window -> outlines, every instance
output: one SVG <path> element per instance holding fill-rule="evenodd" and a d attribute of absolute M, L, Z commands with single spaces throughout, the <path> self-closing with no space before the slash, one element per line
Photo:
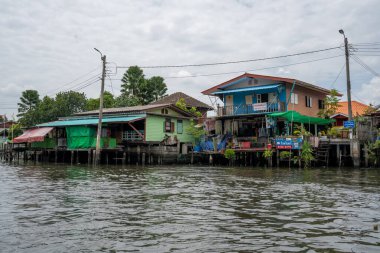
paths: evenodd
<path fill-rule="evenodd" d="M 169 119 L 165 119 L 164 124 L 164 132 L 166 133 L 170 133 L 174 132 L 174 122 L 170 122 L 172 121 Z"/>
<path fill-rule="evenodd" d="M 305 96 L 305 103 L 306 107 L 310 107 L 311 109 L 312 105 L 312 97 L 308 96 Z"/>
<path fill-rule="evenodd" d="M 318 100 L 318 108 L 321 109 L 325 109 L 325 101 L 323 100 Z"/>
<path fill-rule="evenodd" d="M 298 94 L 294 93 L 291 93 L 290 103 L 294 104 L 298 104 Z"/>
<path fill-rule="evenodd" d="M 181 120 L 177 120 L 177 134 L 182 134 L 183 132 L 183 121 Z"/>
<path fill-rule="evenodd" d="M 261 103 L 268 102 L 268 93 L 264 93 L 266 94 L 257 94 L 257 103 Z"/>
<path fill-rule="evenodd" d="M 164 108 L 162 109 L 161 110 L 161 114 L 168 114 L 168 109 Z"/>

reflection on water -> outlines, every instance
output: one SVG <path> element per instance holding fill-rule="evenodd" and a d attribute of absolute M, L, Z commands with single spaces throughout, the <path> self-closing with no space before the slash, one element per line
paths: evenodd
<path fill-rule="evenodd" d="M 199 167 L 112 167 L 95 169 L 90 167 L 45 165 L 35 166 L 10 166 L 0 164 L 0 252 L 212 252 L 380 252 L 380 232 L 373 229 L 373 225 L 380 222 L 380 172 L 376 170 L 355 170 L 317 169 L 313 170 Z"/>

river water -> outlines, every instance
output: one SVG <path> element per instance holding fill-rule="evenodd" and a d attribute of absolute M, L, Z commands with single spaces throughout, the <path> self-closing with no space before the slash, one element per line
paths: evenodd
<path fill-rule="evenodd" d="M 84 166 L 52 165 L 6 165 L 0 163 L 0 252 L 285 252 L 380 252 L 380 231 L 375 231 L 374 224 L 380 224 L 380 170 L 368 170 L 310 169 L 312 170 L 247 168 L 171 166 L 151 167 L 105 167 L 96 169 Z"/>

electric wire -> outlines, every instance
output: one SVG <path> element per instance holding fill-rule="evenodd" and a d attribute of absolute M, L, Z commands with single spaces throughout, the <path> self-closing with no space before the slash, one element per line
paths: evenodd
<path fill-rule="evenodd" d="M 375 76 L 380 77 L 380 74 L 378 73 L 369 66 L 364 62 L 357 56 L 354 54 L 349 55 L 360 65 L 369 72 L 373 74 Z"/>
<path fill-rule="evenodd" d="M 53 94 L 55 95 L 59 93 L 60 92 L 66 92 L 71 90 L 75 90 L 77 87 L 87 84 L 89 82 L 91 82 L 95 80 L 98 80 L 100 74 L 98 74 L 96 75 L 91 77 L 81 82 L 74 85 L 67 89 L 59 91 Z"/>
<path fill-rule="evenodd" d="M 51 90 L 46 93 L 48 96 L 48 94 L 52 94 L 53 92 L 69 85 L 75 82 L 92 73 L 99 69 L 101 67 L 98 67 L 82 75 L 67 83 L 59 86 L 58 88 Z"/>
<path fill-rule="evenodd" d="M 315 53 L 328 51 L 338 49 L 342 47 L 343 46 L 339 46 L 337 47 L 333 47 L 322 49 L 303 52 L 284 55 L 271 57 L 260 58 L 244 60 L 229 61 L 223 62 L 206 63 L 194 64 L 171 65 L 159 65 L 145 66 L 141 66 L 139 67 L 143 69 L 164 68 L 175 68 L 194 67 L 213 66 L 217 65 L 221 65 L 234 64 L 241 63 L 254 62 L 268 60 L 283 58 L 302 55 L 311 54 Z M 117 66 L 117 68 L 128 68 L 131 66 Z"/>

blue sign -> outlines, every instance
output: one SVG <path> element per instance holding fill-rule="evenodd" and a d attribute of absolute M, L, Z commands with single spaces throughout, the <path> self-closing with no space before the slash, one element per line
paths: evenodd
<path fill-rule="evenodd" d="M 353 121 L 344 121 L 343 124 L 344 128 L 349 128 L 353 129 L 355 126 L 355 122 Z"/>
<path fill-rule="evenodd" d="M 302 142 L 302 138 L 277 138 L 276 141 L 276 148 L 279 149 L 300 149 L 301 147 Z"/>

